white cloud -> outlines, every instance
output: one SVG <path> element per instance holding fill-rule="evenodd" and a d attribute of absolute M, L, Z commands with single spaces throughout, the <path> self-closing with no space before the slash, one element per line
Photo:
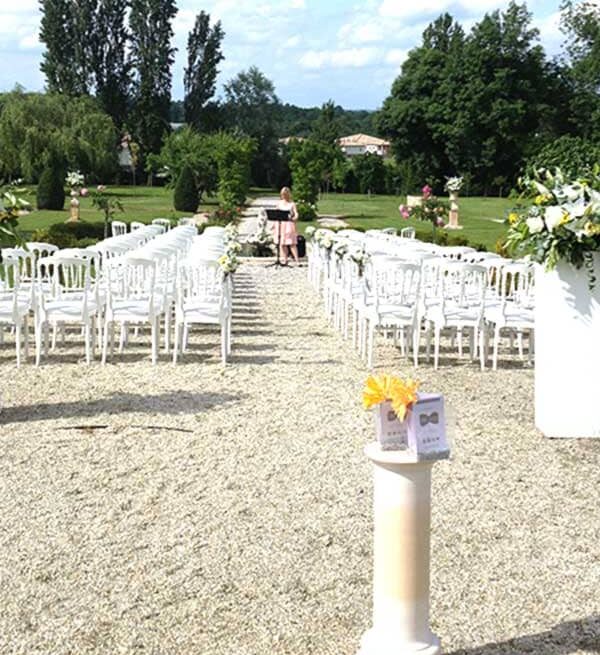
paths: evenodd
<path fill-rule="evenodd" d="M 460 9 L 469 14 L 482 14 L 487 11 L 495 9 L 507 3 L 497 0 L 459 0 L 458 2 L 451 0 L 420 0 L 413 2 L 406 0 L 382 0 L 377 12 L 382 16 L 396 18 L 409 18 L 427 14 L 439 14 L 452 9 L 454 14 L 456 8 Z"/>
<path fill-rule="evenodd" d="M 319 51 L 311 50 L 307 52 L 299 59 L 299 63 L 303 68 L 310 69 L 318 69 L 330 67 L 337 68 L 359 68 L 372 63 L 381 57 L 381 51 L 377 48 L 365 47 L 363 48 L 352 48 L 337 50 L 323 50 Z"/>
<path fill-rule="evenodd" d="M 291 9 L 304 9 L 306 8 L 306 4 L 305 0 L 291 0 L 290 5 Z"/>
<path fill-rule="evenodd" d="M 404 49 L 394 48 L 388 51 L 385 56 L 385 63 L 398 67 L 404 62 L 408 54 L 408 50 Z"/>
<path fill-rule="evenodd" d="M 299 38 L 298 34 L 287 39 L 284 43 L 282 47 L 287 49 L 288 48 L 295 48 L 299 46 L 301 41 L 300 36 Z"/>

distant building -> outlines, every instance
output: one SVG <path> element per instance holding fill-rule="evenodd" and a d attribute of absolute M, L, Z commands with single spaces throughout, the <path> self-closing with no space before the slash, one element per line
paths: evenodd
<path fill-rule="evenodd" d="M 287 145 L 294 141 L 298 141 L 300 142 L 305 140 L 305 138 L 304 137 L 294 136 L 286 136 L 288 137 L 279 138 L 278 141 L 280 144 Z"/>
<path fill-rule="evenodd" d="M 344 137 L 341 137 L 338 141 L 338 145 L 347 158 L 368 153 L 376 154 L 382 157 L 389 157 L 390 146 L 390 142 L 380 138 L 363 134 L 356 134 Z"/>

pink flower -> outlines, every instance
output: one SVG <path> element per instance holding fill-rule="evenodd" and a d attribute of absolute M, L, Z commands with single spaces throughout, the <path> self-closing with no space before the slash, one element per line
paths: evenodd
<path fill-rule="evenodd" d="M 437 226 L 439 227 L 443 227 L 444 225 L 444 220 L 440 217 L 439 217 L 436 222 Z"/>
<path fill-rule="evenodd" d="M 422 193 L 425 198 L 427 198 L 431 196 L 432 192 L 432 188 L 428 185 L 426 184 L 422 189 Z"/>
<path fill-rule="evenodd" d="M 85 197 L 87 197 L 89 192 L 87 188 L 82 188 L 80 191 L 80 196 Z"/>
<path fill-rule="evenodd" d="M 407 206 L 406 206 L 402 204 L 399 207 L 399 211 L 402 217 L 402 218 L 407 219 L 410 217 L 410 212 Z"/>

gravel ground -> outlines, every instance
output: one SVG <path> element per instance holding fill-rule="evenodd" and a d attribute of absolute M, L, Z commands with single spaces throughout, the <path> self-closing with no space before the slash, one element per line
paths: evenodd
<path fill-rule="evenodd" d="M 241 268 L 237 288 L 234 355 L 228 367 L 220 366 L 216 332 L 193 334 L 190 351 L 176 368 L 165 358 L 154 368 L 148 363 L 148 339 L 137 341 L 110 365 L 85 367 L 77 334 L 43 366 L 14 369 L 12 343 L 0 348 L 0 390 L 5 401 L 0 426 L 0 654 L 271 654 L 352 655 L 371 619 L 371 469 L 361 449 L 373 436 L 372 418 L 358 403 L 366 370 L 349 345 L 327 326 L 320 303 L 305 281 L 306 269 L 273 270 L 256 263 Z M 425 389 L 445 392 L 454 415 L 453 460 L 435 464 L 433 494 L 432 627 L 442 637 L 445 653 L 480 655 L 534 653 L 557 655 L 600 653 L 600 441 L 547 441 L 533 429 L 533 371 L 509 360 L 496 373 L 448 355 L 437 373 L 425 364 L 417 371 Z M 379 343 L 376 357 L 390 370 L 406 373 L 412 371 L 391 345 Z"/>

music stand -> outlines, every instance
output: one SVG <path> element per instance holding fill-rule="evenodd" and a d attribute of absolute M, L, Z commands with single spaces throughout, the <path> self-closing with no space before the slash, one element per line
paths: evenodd
<path fill-rule="evenodd" d="M 279 223 L 277 233 L 278 231 L 278 238 L 276 246 L 276 261 L 273 263 L 268 265 L 267 267 L 282 267 L 286 265 L 281 263 L 280 259 L 281 237 L 281 223 L 290 221 L 290 210 L 266 209 L 267 220 Z"/>

